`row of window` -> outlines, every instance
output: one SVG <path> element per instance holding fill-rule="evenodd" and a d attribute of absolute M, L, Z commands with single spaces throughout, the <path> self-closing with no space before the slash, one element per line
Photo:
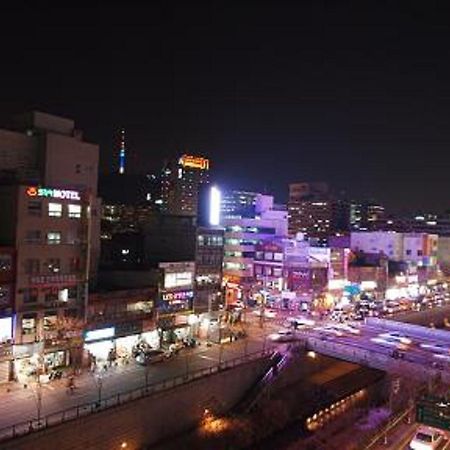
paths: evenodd
<path fill-rule="evenodd" d="M 197 239 L 198 241 L 198 245 L 201 246 L 223 246 L 223 238 L 222 236 L 212 235 L 199 235 Z"/>
<path fill-rule="evenodd" d="M 82 210 L 81 205 L 77 204 L 72 204 L 64 205 L 60 203 L 52 202 L 48 202 L 48 208 L 47 215 L 50 217 L 55 217 L 59 218 L 63 217 L 63 209 L 66 209 L 68 218 L 72 218 L 77 219 L 81 218 Z M 37 217 L 42 217 L 43 204 L 40 200 L 30 200 L 28 203 L 28 211 L 29 215 Z"/>
<path fill-rule="evenodd" d="M 229 239 L 225 239 L 225 245 L 233 245 L 237 246 L 239 245 L 244 246 L 248 246 L 255 245 L 259 243 L 259 240 L 240 239 L 232 238 L 227 238 Z"/>
<path fill-rule="evenodd" d="M 226 227 L 226 232 L 240 232 L 249 233 L 268 234 L 275 234 L 275 228 L 269 227 L 259 227 L 247 226 L 234 225 Z"/>
<path fill-rule="evenodd" d="M 263 275 L 268 276 L 281 277 L 283 276 L 282 272 L 282 268 L 268 266 L 256 265 L 255 263 L 255 275 Z"/>
<path fill-rule="evenodd" d="M 235 257 L 250 258 L 254 258 L 255 256 L 255 252 L 249 251 L 251 252 L 231 251 L 227 251 L 223 253 L 225 257 Z"/>
<path fill-rule="evenodd" d="M 58 245 L 62 243 L 62 233 L 59 231 L 50 231 L 46 233 L 45 238 L 45 242 L 43 242 L 43 238 L 41 230 L 27 230 L 25 238 L 25 242 L 28 244 L 42 244 L 44 243 L 48 245 Z M 80 239 L 76 236 L 71 235 L 73 234 L 68 234 L 66 237 L 66 244 L 76 245 L 80 243 Z"/>
<path fill-rule="evenodd" d="M 197 264 L 200 265 L 208 265 L 221 266 L 222 264 L 222 259 L 223 259 L 221 254 L 202 254 L 197 256 Z"/>
<path fill-rule="evenodd" d="M 23 304 L 33 304 L 39 301 L 39 297 L 40 292 L 43 293 L 43 298 L 46 303 L 60 302 L 65 303 L 72 299 L 76 299 L 78 294 L 78 290 L 76 286 L 74 287 L 70 287 L 59 289 L 50 288 L 40 291 L 36 288 L 29 288 L 23 289 Z"/>
<path fill-rule="evenodd" d="M 267 252 L 257 251 L 256 254 L 255 258 L 259 260 L 278 261 L 283 261 L 283 253 L 279 253 Z"/>
<path fill-rule="evenodd" d="M 21 327 L 23 335 L 32 335 L 36 334 L 37 330 L 37 313 L 32 313 L 30 314 L 24 314 L 21 321 Z M 57 327 L 58 315 L 57 317 L 56 311 L 49 311 L 43 318 L 43 331 L 54 331 Z M 77 310 L 68 310 L 66 316 L 67 317 L 77 317 Z"/>
<path fill-rule="evenodd" d="M 24 272 L 28 275 L 51 274 L 56 274 L 61 272 L 62 270 L 61 260 L 58 258 L 50 258 L 46 260 L 42 261 L 36 258 L 29 258 L 24 261 L 23 266 Z M 69 273 L 78 273 L 81 269 L 81 262 L 79 257 L 74 257 L 69 259 L 67 267 Z"/>
<path fill-rule="evenodd" d="M 417 250 L 417 255 L 418 257 L 423 256 L 423 251 L 421 250 Z M 406 254 L 407 256 L 411 256 L 412 254 L 412 250 L 408 249 L 407 251 L 406 249 Z"/>

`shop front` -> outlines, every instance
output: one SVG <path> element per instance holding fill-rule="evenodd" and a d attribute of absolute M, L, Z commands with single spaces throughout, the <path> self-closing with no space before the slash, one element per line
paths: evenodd
<path fill-rule="evenodd" d="M 13 347 L 14 369 L 14 378 L 21 383 L 27 384 L 31 379 L 36 378 L 41 374 L 44 373 L 44 341 L 36 343 L 15 345 Z"/>
<path fill-rule="evenodd" d="M 84 348 L 91 356 L 95 357 L 96 362 L 103 364 L 107 362 L 111 351 L 114 351 L 115 343 L 114 344 L 115 334 L 115 327 L 108 327 L 106 328 L 98 329 L 94 330 L 86 331 L 84 341 Z"/>

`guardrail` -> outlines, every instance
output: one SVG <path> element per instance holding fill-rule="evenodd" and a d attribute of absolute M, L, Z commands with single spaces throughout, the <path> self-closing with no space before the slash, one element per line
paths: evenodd
<path fill-rule="evenodd" d="M 325 340 L 310 336 L 307 339 L 307 347 L 322 354 L 381 370 L 404 374 L 425 381 L 429 380 L 432 377 L 438 377 L 444 382 L 450 382 L 450 372 L 448 369 L 448 363 L 439 368 L 435 368 L 423 365 L 417 362 L 392 358 L 386 350 L 367 349 L 361 345 L 349 345 L 341 342 Z M 408 358 L 407 352 L 405 358 Z"/>
<path fill-rule="evenodd" d="M 0 442 L 13 439 L 22 436 L 89 415 L 133 401 L 147 397 L 159 392 L 163 392 L 188 383 L 252 361 L 255 361 L 273 353 L 271 350 L 263 349 L 263 350 L 222 362 L 216 366 L 212 366 L 194 371 L 184 375 L 166 379 L 157 383 L 149 384 L 127 391 L 116 394 L 103 399 L 82 404 L 60 411 L 46 415 L 39 420 L 36 418 L 22 422 L 0 429 Z"/>
<path fill-rule="evenodd" d="M 402 332 L 411 336 L 424 337 L 433 340 L 450 343 L 450 335 L 449 331 L 430 328 L 424 326 L 418 325 L 386 319 L 372 318 L 366 318 L 366 325 L 377 327 L 389 331 L 397 331 Z"/>

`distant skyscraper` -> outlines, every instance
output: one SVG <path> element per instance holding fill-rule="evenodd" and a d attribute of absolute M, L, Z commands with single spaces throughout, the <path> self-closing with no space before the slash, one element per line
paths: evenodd
<path fill-rule="evenodd" d="M 178 215 L 197 215 L 198 200 L 201 187 L 209 184 L 209 160 L 201 156 L 196 156 L 184 154 L 180 158 L 173 160 L 166 164 L 162 171 L 160 180 L 161 186 L 160 209 L 166 213 Z"/>
<path fill-rule="evenodd" d="M 125 131 L 122 127 L 120 134 L 120 139 L 119 160 L 119 174 L 124 174 L 125 172 Z"/>

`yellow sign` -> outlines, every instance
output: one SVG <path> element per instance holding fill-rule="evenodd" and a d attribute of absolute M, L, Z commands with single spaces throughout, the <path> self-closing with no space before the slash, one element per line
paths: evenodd
<path fill-rule="evenodd" d="M 188 168 L 193 168 L 203 170 L 209 170 L 209 160 L 206 158 L 190 155 L 184 154 L 180 159 L 180 163 L 183 167 Z"/>

